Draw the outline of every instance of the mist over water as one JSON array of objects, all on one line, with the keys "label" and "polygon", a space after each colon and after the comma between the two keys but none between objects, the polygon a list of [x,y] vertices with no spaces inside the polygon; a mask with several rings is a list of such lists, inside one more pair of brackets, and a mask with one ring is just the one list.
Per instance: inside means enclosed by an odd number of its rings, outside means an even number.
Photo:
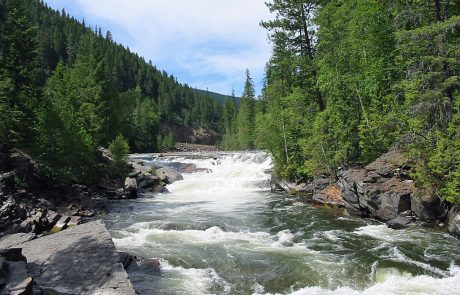
[{"label": "mist over water", "polygon": [[314,207],[302,203],[294,197],[270,192],[268,183],[270,176],[265,172],[273,166],[270,156],[264,152],[242,153],[193,154],[161,158],[157,155],[139,155],[133,156],[158,166],[174,166],[180,163],[192,163],[201,168],[211,169],[212,173],[203,172],[192,174],[184,174],[184,180],[168,186],[169,194],[147,194],[139,199],[113,203],[114,208],[106,218],[106,222],[118,249],[147,258],[160,258],[162,267],[162,276],[147,276],[132,278],[142,294],[460,294],[460,241],[443,232],[419,228],[398,231],[390,229],[378,222],[346,215],[342,210]]}]

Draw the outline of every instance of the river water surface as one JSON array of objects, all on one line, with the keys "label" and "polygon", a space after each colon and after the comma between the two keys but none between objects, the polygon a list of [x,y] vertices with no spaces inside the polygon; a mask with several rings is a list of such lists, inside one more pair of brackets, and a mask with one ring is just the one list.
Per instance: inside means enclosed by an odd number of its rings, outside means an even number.
[{"label": "river water surface", "polygon": [[117,248],[143,257],[160,259],[162,267],[161,276],[155,275],[132,278],[141,294],[332,294],[445,294],[451,295],[460,294],[460,241],[441,231],[419,228],[395,231],[378,222],[346,215],[342,210],[316,208],[302,203],[294,197],[270,192],[268,184],[269,176],[266,172],[272,165],[270,156],[264,152],[245,153],[192,154],[164,157],[155,154],[132,156],[145,161],[147,165],[176,166],[180,163],[193,163],[199,167],[212,169],[212,173],[203,172],[184,175],[184,179],[168,186],[169,194],[147,194],[139,199],[114,203],[114,208],[105,220]]}]

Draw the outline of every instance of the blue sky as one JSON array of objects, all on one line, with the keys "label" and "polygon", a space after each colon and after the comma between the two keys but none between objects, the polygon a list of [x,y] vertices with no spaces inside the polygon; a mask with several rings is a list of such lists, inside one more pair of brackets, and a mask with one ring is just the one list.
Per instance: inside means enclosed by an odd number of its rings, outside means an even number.
[{"label": "blue sky", "polygon": [[263,0],[95,0],[44,0],[48,5],[59,10],[63,8],[73,16],[80,20],[84,19],[87,25],[102,27],[104,32],[108,30],[112,32],[114,40],[128,47],[156,65],[158,69],[164,70],[173,75],[182,83],[187,83],[191,86],[230,95],[233,88],[237,95],[241,95],[245,77],[245,69],[250,69],[258,94],[262,86],[265,64],[270,57],[271,47],[268,41],[267,32],[259,26],[259,22],[271,18]]}]

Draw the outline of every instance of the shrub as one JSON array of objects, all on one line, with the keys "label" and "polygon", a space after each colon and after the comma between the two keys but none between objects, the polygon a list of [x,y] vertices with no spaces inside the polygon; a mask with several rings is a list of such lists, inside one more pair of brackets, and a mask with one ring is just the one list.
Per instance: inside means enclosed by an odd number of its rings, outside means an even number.
[{"label": "shrub", "polygon": [[122,135],[118,135],[109,145],[109,149],[113,158],[112,169],[113,172],[116,176],[121,177],[127,172],[127,165],[129,150],[129,146],[127,142]]}]

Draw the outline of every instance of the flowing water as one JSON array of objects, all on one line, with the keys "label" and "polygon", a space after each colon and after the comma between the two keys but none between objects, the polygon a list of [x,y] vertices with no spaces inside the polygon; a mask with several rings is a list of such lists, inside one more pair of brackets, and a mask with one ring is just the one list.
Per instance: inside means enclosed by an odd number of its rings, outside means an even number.
[{"label": "flowing water", "polygon": [[132,278],[142,294],[356,294],[460,294],[460,241],[441,231],[419,228],[395,231],[376,221],[349,216],[341,210],[314,207],[299,202],[295,197],[271,192],[268,185],[269,176],[266,172],[272,165],[269,155],[260,152],[256,153],[241,153],[197,154],[163,157],[156,155],[142,155],[134,156],[151,165],[164,166],[176,166],[180,163],[193,163],[199,167],[212,169],[212,173],[203,172],[185,175],[183,180],[168,186],[169,194],[148,194],[138,199],[114,203],[114,208],[105,219],[117,248],[143,257],[160,259],[162,268],[161,275],[146,275]]}]

